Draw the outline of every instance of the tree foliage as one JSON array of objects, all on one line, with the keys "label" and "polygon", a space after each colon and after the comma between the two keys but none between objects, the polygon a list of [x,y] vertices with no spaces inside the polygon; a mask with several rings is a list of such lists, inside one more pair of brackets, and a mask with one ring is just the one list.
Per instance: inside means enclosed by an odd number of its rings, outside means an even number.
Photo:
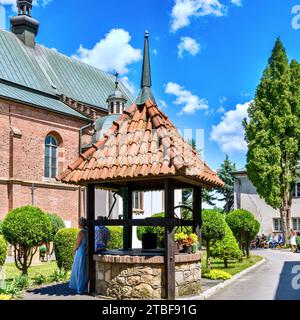
[{"label": "tree foliage", "polygon": [[0,266],[1,268],[4,264],[6,260],[7,252],[7,243],[3,236],[1,234],[0,237]]},{"label": "tree foliage", "polygon": [[58,231],[54,239],[54,248],[56,259],[57,264],[59,269],[67,271],[71,270],[74,258],[74,248],[79,230],[80,229],[72,228],[66,228]]},{"label": "tree foliage", "polygon": [[224,239],[216,241],[214,245],[212,246],[211,251],[211,256],[215,258],[219,258],[223,260],[225,268],[229,267],[228,266],[228,260],[234,259],[238,259],[241,257],[242,253],[240,249],[239,248],[238,243],[231,230],[227,223],[226,222],[225,229],[225,235]]},{"label": "tree foliage", "polygon": [[284,47],[278,38],[260,83],[257,88],[255,99],[248,109],[250,122],[244,121],[246,135],[245,136],[248,143],[247,164],[247,169],[249,178],[255,186],[260,196],[271,206],[276,209],[280,209],[283,229],[285,240],[287,239],[288,230],[290,227],[290,209],[292,201],[292,196],[291,191],[296,179],[296,166],[299,160],[300,154],[300,65],[295,61],[289,62]]},{"label": "tree foliage", "polygon": [[61,217],[56,214],[52,214],[48,213],[48,216],[50,220],[52,228],[51,237],[50,242],[54,241],[54,238],[58,231],[62,229],[66,228],[65,224]]},{"label": "tree foliage", "polygon": [[225,237],[225,228],[226,224],[224,216],[219,211],[215,210],[203,210],[202,215],[202,219],[203,223],[202,228],[202,236],[205,241],[206,245],[207,259],[206,264],[207,270],[210,270],[210,262],[211,254],[210,249],[211,247],[216,241],[221,240]]},{"label": "tree foliage", "polygon": [[223,209],[223,213],[227,213],[234,209],[234,177],[232,176],[232,172],[236,170],[236,167],[234,163],[230,161],[228,156],[226,156],[226,158],[218,171],[218,175],[221,180],[225,183],[224,187],[217,190],[217,193],[222,196],[218,200],[225,202]]},{"label": "tree foliage", "polygon": [[249,249],[251,240],[253,240],[259,231],[260,225],[258,221],[254,218],[253,214],[246,210],[242,209],[238,209],[229,213],[226,218],[226,222],[227,222],[234,235],[238,241],[240,246],[240,249],[243,250],[243,243],[246,247],[246,254],[249,258]]},{"label": "tree foliage", "polygon": [[52,227],[48,216],[40,208],[29,206],[19,208],[15,209],[8,213],[3,222],[2,229],[3,234],[7,242],[13,245],[14,247],[15,262],[18,269],[22,271],[23,275],[27,275],[28,269],[31,265],[32,259],[37,250],[38,246],[44,243],[48,243],[51,238]]}]

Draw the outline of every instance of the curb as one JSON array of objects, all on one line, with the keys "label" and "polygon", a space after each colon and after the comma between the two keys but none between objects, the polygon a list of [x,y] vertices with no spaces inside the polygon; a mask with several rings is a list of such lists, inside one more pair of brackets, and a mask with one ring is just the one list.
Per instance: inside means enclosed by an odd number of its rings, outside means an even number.
[{"label": "curb", "polygon": [[222,289],[230,285],[236,281],[237,280],[249,273],[267,261],[264,257],[262,260],[258,262],[254,265],[246,269],[235,275],[230,279],[223,282],[205,291],[205,292],[200,295],[191,297],[187,297],[184,299],[177,299],[180,300],[206,300],[213,295]]}]

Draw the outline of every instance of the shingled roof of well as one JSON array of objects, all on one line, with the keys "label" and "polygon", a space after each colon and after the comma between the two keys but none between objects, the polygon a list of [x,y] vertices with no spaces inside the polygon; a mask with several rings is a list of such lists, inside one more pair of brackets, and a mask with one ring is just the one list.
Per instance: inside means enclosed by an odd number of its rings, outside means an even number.
[{"label": "shingled roof of well", "polygon": [[103,139],[97,142],[77,159],[77,161],[68,167],[68,169],[57,178],[63,182],[73,184],[82,184],[108,181],[113,182],[143,177],[168,176],[181,176],[193,178],[206,185],[212,187],[222,187],[224,184],[214,171],[211,170],[192,148],[188,143],[184,141],[175,127],[164,113],[151,100],[147,100],[143,105],[138,105],[134,104],[126,111],[120,117],[105,134]]}]

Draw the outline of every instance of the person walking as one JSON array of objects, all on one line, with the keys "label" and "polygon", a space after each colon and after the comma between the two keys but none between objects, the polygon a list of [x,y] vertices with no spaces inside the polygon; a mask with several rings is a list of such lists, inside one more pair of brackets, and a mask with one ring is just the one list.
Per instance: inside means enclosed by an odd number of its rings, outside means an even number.
[{"label": "person walking", "polygon": [[290,242],[291,250],[292,252],[296,252],[297,247],[296,238],[296,234],[293,229],[292,231],[291,229],[290,234]]},{"label": "person walking", "polygon": [[70,289],[75,290],[79,294],[85,294],[88,290],[88,284],[87,261],[87,233],[84,222],[84,218],[80,218],[79,223],[80,231],[78,234],[76,242],[74,249],[75,254],[69,286]]}]

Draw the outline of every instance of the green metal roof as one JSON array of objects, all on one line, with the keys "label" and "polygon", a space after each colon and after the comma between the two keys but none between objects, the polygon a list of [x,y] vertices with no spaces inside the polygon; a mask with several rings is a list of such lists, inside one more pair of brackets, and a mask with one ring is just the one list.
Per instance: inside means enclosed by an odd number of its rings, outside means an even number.
[{"label": "green metal roof", "polygon": [[90,120],[85,117],[65,104],[58,100],[54,98],[49,97],[39,94],[25,90],[9,85],[4,84],[0,82],[0,97],[9,99],[17,102],[21,102],[32,106],[41,107],[51,111],[69,115],[86,120]]},{"label": "green metal roof", "polygon": [[[32,89],[52,95],[65,95],[77,101],[103,109],[107,109],[107,98],[115,88],[115,80],[113,76],[96,68],[86,64],[76,59],[67,56],[41,45],[37,45],[33,48],[25,46],[13,33],[4,30],[0,30],[0,79],[5,80]],[[121,83],[120,88],[130,104],[134,101],[133,97],[127,88]]]}]

